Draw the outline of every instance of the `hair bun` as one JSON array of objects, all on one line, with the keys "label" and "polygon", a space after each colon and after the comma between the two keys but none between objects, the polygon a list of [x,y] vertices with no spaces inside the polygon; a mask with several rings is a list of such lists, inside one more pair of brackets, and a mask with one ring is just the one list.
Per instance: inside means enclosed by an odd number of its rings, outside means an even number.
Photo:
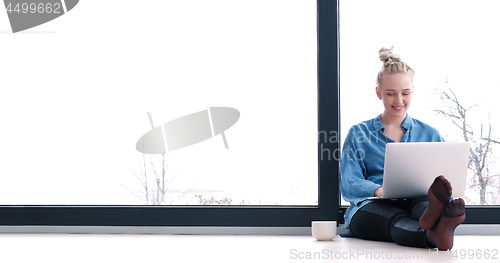
[{"label": "hair bun", "polygon": [[400,56],[396,54],[393,54],[393,47],[389,48],[381,48],[379,51],[379,58],[383,63],[383,67],[379,71],[377,75],[377,87],[382,87],[382,81],[383,75],[387,74],[400,73],[408,74],[411,78],[412,84],[415,73],[412,68],[402,61]]},{"label": "hair bun", "polygon": [[401,60],[400,56],[396,54],[393,54],[393,52],[394,46],[390,48],[381,48],[379,51],[379,59],[384,63],[384,67],[386,67],[394,63],[395,62],[400,62]]}]

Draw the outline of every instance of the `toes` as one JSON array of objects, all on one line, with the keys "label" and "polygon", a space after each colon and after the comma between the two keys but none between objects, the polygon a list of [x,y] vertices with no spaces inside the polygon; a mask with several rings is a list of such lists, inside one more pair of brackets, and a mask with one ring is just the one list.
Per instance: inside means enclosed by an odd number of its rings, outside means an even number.
[{"label": "toes", "polygon": [[450,181],[446,179],[443,175],[440,175],[438,178],[443,182],[444,186],[448,191],[449,196],[453,195],[452,194],[452,186]]},{"label": "toes", "polygon": [[430,188],[431,192],[437,197],[440,202],[444,204],[448,204],[452,193],[451,184],[444,176],[440,175],[441,176],[436,177],[433,183]]},{"label": "toes", "polygon": [[448,190],[448,194],[451,198],[452,194],[452,189],[451,182],[450,182],[446,179],[445,179],[443,175],[444,180],[443,181],[445,185],[445,186]]},{"label": "toes", "polygon": [[452,200],[448,205],[447,204],[443,210],[443,215],[447,217],[457,217],[461,216],[465,214],[465,203],[463,199],[461,198],[457,199]]}]

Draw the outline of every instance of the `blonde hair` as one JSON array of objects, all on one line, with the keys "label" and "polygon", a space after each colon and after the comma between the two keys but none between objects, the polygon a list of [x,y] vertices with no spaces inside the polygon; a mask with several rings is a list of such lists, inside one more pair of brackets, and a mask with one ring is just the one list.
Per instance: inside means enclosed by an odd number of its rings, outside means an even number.
[{"label": "blonde hair", "polygon": [[381,84],[382,80],[384,74],[404,73],[410,76],[412,83],[415,73],[412,68],[405,63],[401,61],[401,57],[398,55],[393,53],[394,46],[390,48],[381,48],[378,53],[379,53],[379,59],[383,62],[383,66],[378,73],[377,78],[377,87],[381,88]]}]

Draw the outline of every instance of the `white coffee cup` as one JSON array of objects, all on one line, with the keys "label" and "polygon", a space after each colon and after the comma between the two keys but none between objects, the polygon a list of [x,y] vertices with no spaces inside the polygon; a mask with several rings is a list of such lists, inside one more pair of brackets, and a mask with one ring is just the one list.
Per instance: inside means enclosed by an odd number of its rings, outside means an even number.
[{"label": "white coffee cup", "polygon": [[337,222],[335,221],[312,221],[312,235],[316,240],[321,241],[328,241],[333,239],[336,235],[337,226]]}]

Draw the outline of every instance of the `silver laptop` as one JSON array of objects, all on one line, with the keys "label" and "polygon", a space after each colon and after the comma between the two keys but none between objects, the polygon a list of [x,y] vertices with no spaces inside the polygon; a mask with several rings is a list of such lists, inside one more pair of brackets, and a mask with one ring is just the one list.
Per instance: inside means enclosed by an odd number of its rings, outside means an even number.
[{"label": "silver laptop", "polygon": [[387,144],[385,156],[383,187],[383,196],[369,199],[385,199],[412,198],[427,195],[427,191],[437,176],[442,175],[451,182],[453,197],[463,197],[465,193],[470,147],[469,142],[415,142],[411,143],[391,143]]}]

